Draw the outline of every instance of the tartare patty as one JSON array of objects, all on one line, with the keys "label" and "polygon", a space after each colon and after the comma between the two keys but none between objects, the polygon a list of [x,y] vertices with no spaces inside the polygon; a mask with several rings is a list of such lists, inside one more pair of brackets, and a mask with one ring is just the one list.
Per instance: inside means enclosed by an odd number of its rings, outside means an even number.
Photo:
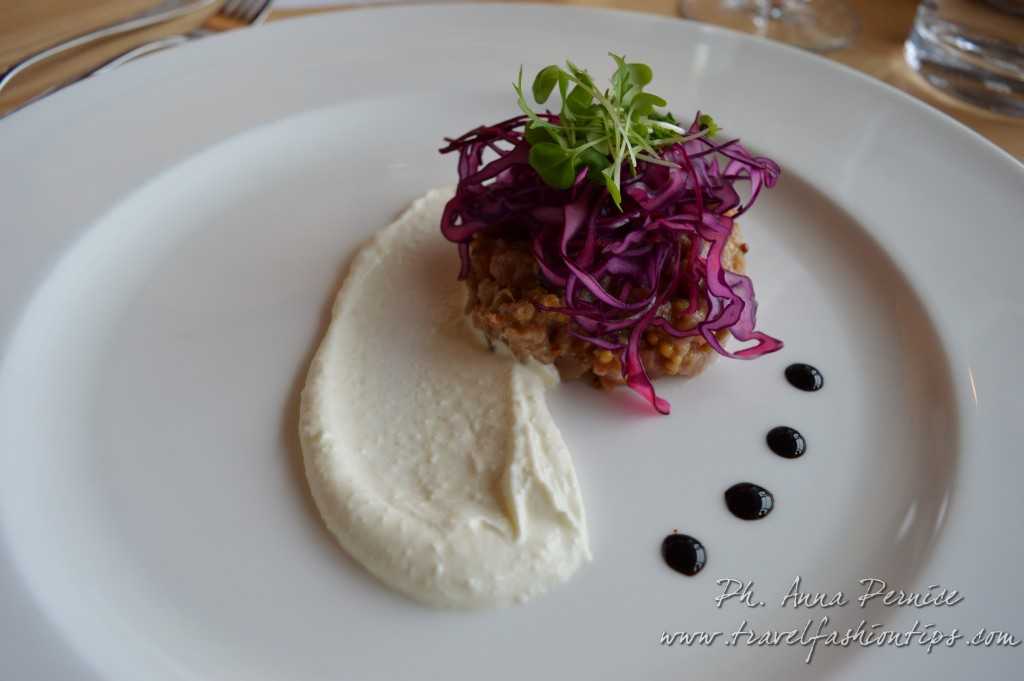
[{"label": "tartare patty", "polygon": [[[528,242],[498,238],[479,233],[473,236],[469,251],[470,271],[465,281],[468,288],[466,311],[473,325],[483,333],[491,343],[503,343],[521,360],[532,358],[542,363],[555,365],[563,379],[589,378],[597,387],[610,388],[625,383],[622,364],[617,354],[570,335],[570,318],[556,310],[564,305],[564,291],[550,286],[544,281]],[[675,338],[653,327],[645,332],[641,342],[640,356],[651,380],[662,376],[694,376],[701,372],[716,353],[702,337]],[[689,302],[684,296],[662,305],[657,313],[681,330],[691,329],[706,318],[706,308],[687,313]],[[740,274],[745,274],[745,255],[748,248],[736,224],[721,259],[725,269]],[[726,329],[715,334],[722,343],[730,335]]]},{"label": "tartare patty", "polygon": [[[469,315],[490,341],[504,343],[518,356],[556,365],[565,378],[590,375],[601,387],[625,384],[663,416],[671,412],[671,403],[658,395],[650,380],[665,375],[696,375],[715,353],[747,361],[782,349],[783,341],[757,329],[757,302],[752,280],[743,273],[745,246],[735,226],[763,190],[775,186],[782,169],[770,158],[752,155],[736,138],[726,138],[714,118],[698,110],[688,125],[665,109],[665,100],[642,89],[651,81],[651,67],[612,55],[616,65],[610,88],[602,90],[585,71],[572,63],[549,65],[536,74],[530,93],[540,106],[557,90],[562,101],[560,112],[534,110],[520,77],[514,87],[522,115],[447,138],[441,153],[458,152],[459,185],[440,218],[440,232],[459,248],[461,280],[469,280]],[[728,334],[744,345],[733,352],[723,346]]]}]

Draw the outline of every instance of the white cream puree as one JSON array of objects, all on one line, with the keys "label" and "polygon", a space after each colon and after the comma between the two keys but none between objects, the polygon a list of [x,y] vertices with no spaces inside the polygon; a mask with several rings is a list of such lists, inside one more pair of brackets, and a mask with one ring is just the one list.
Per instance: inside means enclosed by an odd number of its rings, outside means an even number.
[{"label": "white cream puree", "polygon": [[506,353],[492,352],[467,326],[462,313],[464,286],[454,278],[459,266],[456,248],[439,234],[439,217],[452,190],[434,190],[419,200],[359,252],[335,302],[332,321],[314,359],[302,397],[300,432],[307,477],[321,516],[343,547],[381,581],[423,603],[441,607],[478,608],[521,602],[570,577],[590,556],[583,506],[570,454],[547,408],[544,392],[559,380],[551,367],[520,363]]}]

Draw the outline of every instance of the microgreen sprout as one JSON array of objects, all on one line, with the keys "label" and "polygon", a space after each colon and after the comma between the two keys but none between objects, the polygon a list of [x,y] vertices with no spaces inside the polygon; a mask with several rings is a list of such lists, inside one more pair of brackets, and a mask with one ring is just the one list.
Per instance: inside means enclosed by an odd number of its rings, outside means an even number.
[{"label": "microgreen sprout", "polygon": [[677,163],[660,158],[659,149],[701,137],[712,137],[720,130],[710,115],[701,115],[699,132],[688,132],[670,113],[658,110],[667,104],[663,98],[644,89],[652,80],[652,68],[644,63],[628,63],[624,57],[611,53],[616,66],[609,87],[603,91],[597,87],[587,71],[567,60],[565,67],[549,65],[539,71],[533,81],[530,93],[538,105],[545,104],[557,87],[561,104],[557,117],[538,113],[529,103],[524,89],[522,68],[514,87],[520,108],[529,120],[524,137],[530,145],[529,162],[546,184],[559,189],[572,187],[583,168],[593,181],[604,184],[619,209],[622,204],[621,185],[623,166],[635,175],[638,161],[677,168]]}]

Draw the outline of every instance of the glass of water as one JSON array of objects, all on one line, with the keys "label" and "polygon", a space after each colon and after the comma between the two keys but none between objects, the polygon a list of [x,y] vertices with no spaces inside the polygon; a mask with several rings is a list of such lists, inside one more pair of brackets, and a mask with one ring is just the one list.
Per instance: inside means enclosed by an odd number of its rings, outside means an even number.
[{"label": "glass of water", "polygon": [[912,31],[905,44],[905,56],[909,65],[935,87],[989,111],[1014,116],[1024,116],[1024,0],[923,0],[919,6]]},{"label": "glass of water", "polygon": [[679,12],[683,17],[769,38],[810,50],[822,52],[847,47],[858,33],[859,17],[845,0],[678,0]]}]

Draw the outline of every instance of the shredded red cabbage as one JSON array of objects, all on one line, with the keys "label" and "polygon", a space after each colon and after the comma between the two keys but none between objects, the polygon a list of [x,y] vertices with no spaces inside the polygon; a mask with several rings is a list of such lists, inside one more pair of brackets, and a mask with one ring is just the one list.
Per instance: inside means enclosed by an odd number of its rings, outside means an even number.
[{"label": "shredded red cabbage", "polygon": [[[474,234],[529,240],[542,276],[551,287],[564,289],[565,306],[556,310],[568,316],[572,335],[619,355],[627,385],[648,400],[659,413],[669,414],[670,404],[656,394],[640,356],[640,338],[651,327],[677,338],[700,336],[720,355],[749,360],[780,349],[783,342],[756,330],[756,300],[750,278],[724,269],[721,258],[736,219],[750,208],[762,188],[776,185],[780,166],[768,158],[752,156],[736,139],[721,142],[701,136],[661,149],[661,157],[676,167],[638,161],[636,175],[623,168],[621,211],[604,186],[588,181],[585,166],[570,189],[560,190],[547,185],[528,163],[529,143],[524,139],[525,115],[488,126],[482,126],[448,142],[440,153],[459,152],[457,191],[444,210],[440,228],[445,237],[458,245],[461,261],[460,279],[469,275],[469,244]],[[691,314],[706,306],[706,317],[692,329],[680,330],[657,312],[665,303],[685,296]],[[724,347],[715,333],[727,329],[738,341],[753,343],[733,353]],[[744,203],[735,188],[737,182],[749,182],[749,196]],[[688,131],[699,134],[699,113]]]}]

